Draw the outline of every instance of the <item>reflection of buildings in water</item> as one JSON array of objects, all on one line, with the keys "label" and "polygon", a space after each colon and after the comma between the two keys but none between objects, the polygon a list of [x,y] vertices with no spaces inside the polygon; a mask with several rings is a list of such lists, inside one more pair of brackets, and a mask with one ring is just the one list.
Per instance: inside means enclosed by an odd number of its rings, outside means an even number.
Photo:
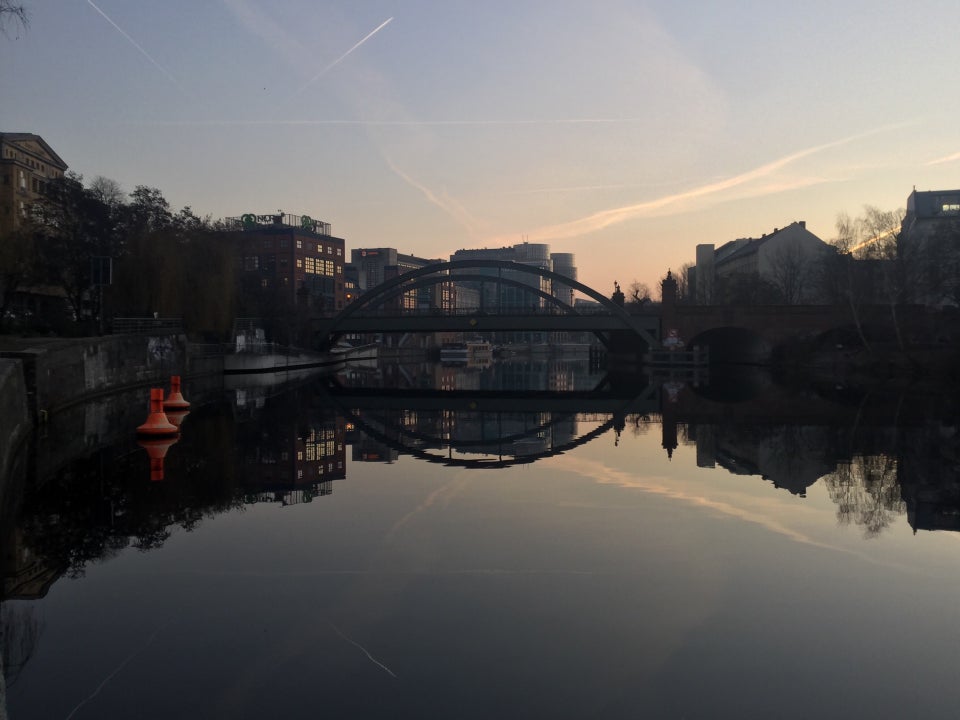
[{"label": "reflection of buildings in water", "polygon": [[905,506],[909,524],[913,530],[939,530],[960,531],[960,433],[957,426],[931,422],[908,433],[898,458],[900,493]]},{"label": "reflection of buildings in water", "polygon": [[405,447],[415,451],[446,450],[465,455],[501,456],[520,457],[547,453],[556,447],[573,441],[577,436],[578,427],[577,416],[573,414],[554,414],[547,412],[519,412],[433,411],[400,410],[366,415],[362,418],[396,445],[392,449],[385,443],[372,438],[360,431],[353,445],[352,458],[359,461],[392,462],[398,458],[398,447]]},{"label": "reflection of buildings in water", "polygon": [[257,428],[262,430],[259,437],[242,444],[241,484],[248,489],[245,499],[247,503],[266,502],[277,502],[287,505],[309,502],[316,497],[332,494],[332,481],[346,478],[345,460],[344,421],[339,416],[314,423],[300,430],[292,422],[273,427],[273,432],[268,431],[268,423],[257,424]]},{"label": "reflection of buildings in water", "polygon": [[372,438],[360,431],[352,442],[351,451],[351,459],[355,462],[381,462],[391,464],[397,461],[399,455],[398,451]]},{"label": "reflection of buildings in water", "polygon": [[804,496],[809,488],[821,478],[836,469],[836,461],[829,450],[836,435],[835,429],[821,426],[782,426],[688,425],[688,437],[696,446],[697,466],[712,467],[719,465],[733,474],[758,475],[772,482],[774,487],[784,489],[793,494]]}]

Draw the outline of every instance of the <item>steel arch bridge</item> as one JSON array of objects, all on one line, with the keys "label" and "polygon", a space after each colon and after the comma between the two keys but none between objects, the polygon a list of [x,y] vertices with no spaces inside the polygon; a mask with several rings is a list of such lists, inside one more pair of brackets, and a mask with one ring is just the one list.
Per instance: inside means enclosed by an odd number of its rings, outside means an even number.
[{"label": "steel arch bridge", "polygon": [[[335,316],[316,320],[315,331],[316,345],[329,348],[340,335],[351,333],[462,331],[467,332],[512,331],[625,332],[636,336],[651,348],[660,349],[660,316],[655,314],[634,315],[589,286],[549,270],[509,261],[477,259],[437,263],[402,274],[369,290]],[[508,313],[476,310],[449,313],[438,310],[427,313],[396,312],[391,315],[371,312],[391,298],[411,290],[459,280],[489,282],[519,287],[549,303],[560,312],[512,311]],[[601,307],[601,312],[582,313],[548,293],[519,281],[514,277],[504,276],[504,272],[524,274],[546,279],[571,288],[598,302]],[[485,269],[496,270],[496,274],[472,272]]]}]

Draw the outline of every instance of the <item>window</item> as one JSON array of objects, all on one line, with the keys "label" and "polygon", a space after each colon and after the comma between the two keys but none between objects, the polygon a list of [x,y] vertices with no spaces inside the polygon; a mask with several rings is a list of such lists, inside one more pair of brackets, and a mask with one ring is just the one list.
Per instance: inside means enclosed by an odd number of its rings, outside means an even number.
[{"label": "window", "polygon": [[263,248],[266,249],[272,249],[273,245],[273,243],[271,239],[264,239],[263,242]]},{"label": "window", "polygon": [[297,258],[296,261],[296,267],[300,269],[304,268],[303,267],[303,258]]},{"label": "window", "polygon": [[21,190],[26,190],[27,187],[25,174],[23,170],[19,170],[19,184]]},{"label": "window", "polygon": [[264,288],[268,288],[269,286],[269,279],[267,278],[262,278],[261,281],[261,287]]},{"label": "window", "polygon": [[333,248],[332,246],[328,246],[327,249],[327,254],[332,255],[333,253]]},{"label": "window", "polygon": [[259,256],[246,256],[244,259],[244,271],[253,271],[259,269]]},{"label": "window", "polygon": [[338,265],[336,267],[336,274],[342,274],[343,270],[342,266]]},{"label": "window", "polygon": [[337,247],[336,252],[337,257],[341,257],[342,255],[342,248]]},{"label": "window", "polygon": [[302,241],[298,239],[297,241],[296,239],[296,248],[298,249],[302,249]]},{"label": "window", "polygon": [[289,239],[287,238],[281,238],[279,242],[279,247],[282,249],[287,249],[289,246]]}]

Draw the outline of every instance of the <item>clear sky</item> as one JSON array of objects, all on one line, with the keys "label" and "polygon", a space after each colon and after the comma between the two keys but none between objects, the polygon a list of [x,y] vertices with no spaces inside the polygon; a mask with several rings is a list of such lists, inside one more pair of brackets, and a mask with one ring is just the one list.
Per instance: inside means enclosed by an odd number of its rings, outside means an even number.
[{"label": "clear sky", "polygon": [[176,209],[188,204],[199,214],[217,217],[282,210],[326,220],[349,247],[388,246],[424,257],[446,257],[458,248],[497,247],[527,240],[576,254],[581,280],[606,293],[635,279],[653,286],[665,271],[693,260],[695,244],[758,236],[799,219],[823,239],[830,240],[839,211],[857,215],[867,203],[887,210],[902,207],[910,190],[960,188],[960,53],[956,0],[789,2],[570,0],[341,0],[23,0],[32,16],[29,28],[0,37],[0,131],[37,132],[85,179],[104,174],[131,191],[138,183],[160,188]]}]

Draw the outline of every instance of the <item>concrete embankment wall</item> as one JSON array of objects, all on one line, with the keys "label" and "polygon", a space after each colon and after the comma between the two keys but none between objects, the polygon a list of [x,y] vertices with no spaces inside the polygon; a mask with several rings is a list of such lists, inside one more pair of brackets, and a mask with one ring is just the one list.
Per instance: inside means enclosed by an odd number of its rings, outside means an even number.
[{"label": "concrete embankment wall", "polygon": [[195,357],[190,355],[185,337],[181,335],[115,335],[110,336],[72,340],[39,341],[32,345],[2,352],[0,356],[21,359],[32,411],[42,418],[70,406],[101,395],[146,385],[166,386],[172,374],[187,378],[223,373],[222,357]]},{"label": "concrete embankment wall", "polygon": [[223,359],[219,356],[196,356],[183,336],[114,335],[97,338],[20,341],[17,347],[9,345],[0,352],[0,498],[4,496],[11,463],[37,422],[41,423],[34,455],[38,477],[46,477],[67,460],[101,445],[132,434],[134,428],[144,420],[149,408],[149,387],[168,387],[170,375],[181,375],[187,399],[195,403],[219,396],[223,387]]},{"label": "concrete embankment wall", "polygon": [[32,420],[28,404],[27,391],[20,365],[18,361],[0,359],[0,496],[4,496],[6,488],[2,486],[15,455],[24,441],[32,430]]}]

